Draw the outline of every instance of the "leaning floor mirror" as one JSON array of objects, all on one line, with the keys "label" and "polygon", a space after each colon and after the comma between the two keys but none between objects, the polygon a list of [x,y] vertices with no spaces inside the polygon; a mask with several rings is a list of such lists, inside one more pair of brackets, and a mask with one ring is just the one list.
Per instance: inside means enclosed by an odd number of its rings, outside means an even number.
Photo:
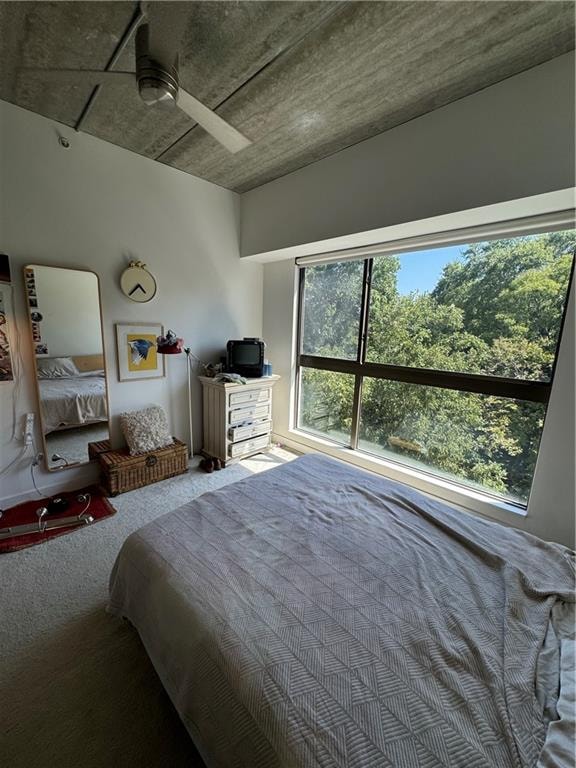
[{"label": "leaning floor mirror", "polygon": [[94,272],[32,264],[24,268],[25,289],[35,366],[35,374],[45,458],[48,470],[55,471],[89,462],[89,444],[109,439],[108,418],[109,411],[98,277]]}]

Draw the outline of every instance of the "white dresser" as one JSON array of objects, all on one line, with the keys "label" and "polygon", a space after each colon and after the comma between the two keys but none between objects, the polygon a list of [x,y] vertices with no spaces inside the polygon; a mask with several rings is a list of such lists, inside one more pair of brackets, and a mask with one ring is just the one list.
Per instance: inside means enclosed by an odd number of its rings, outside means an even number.
[{"label": "white dresser", "polygon": [[207,456],[217,457],[225,464],[233,463],[250,455],[264,451],[270,447],[272,404],[272,393],[273,387],[280,377],[276,375],[248,380],[246,385],[216,382],[211,378],[199,376],[203,391],[203,453]]}]

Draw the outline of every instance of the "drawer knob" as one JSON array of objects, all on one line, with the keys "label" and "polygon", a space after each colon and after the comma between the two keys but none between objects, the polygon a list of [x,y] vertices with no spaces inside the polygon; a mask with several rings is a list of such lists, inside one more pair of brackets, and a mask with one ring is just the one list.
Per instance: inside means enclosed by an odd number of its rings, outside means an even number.
[{"label": "drawer knob", "polygon": [[145,463],[147,467],[153,467],[157,464],[158,460],[156,456],[155,455],[151,455],[147,457],[146,458]]}]

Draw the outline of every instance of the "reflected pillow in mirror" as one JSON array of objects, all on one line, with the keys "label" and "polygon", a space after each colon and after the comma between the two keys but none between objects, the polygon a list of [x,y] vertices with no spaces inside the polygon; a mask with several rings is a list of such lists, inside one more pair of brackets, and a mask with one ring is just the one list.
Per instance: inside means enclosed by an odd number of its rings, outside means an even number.
[{"label": "reflected pillow in mirror", "polygon": [[80,372],[71,357],[57,357],[53,358],[36,358],[38,378],[43,379],[47,379],[69,377],[77,376]]},{"label": "reflected pillow in mirror", "polygon": [[141,410],[120,414],[121,428],[129,449],[130,454],[134,455],[171,445],[173,441],[168,425],[167,419],[163,409],[159,406],[151,406]]}]

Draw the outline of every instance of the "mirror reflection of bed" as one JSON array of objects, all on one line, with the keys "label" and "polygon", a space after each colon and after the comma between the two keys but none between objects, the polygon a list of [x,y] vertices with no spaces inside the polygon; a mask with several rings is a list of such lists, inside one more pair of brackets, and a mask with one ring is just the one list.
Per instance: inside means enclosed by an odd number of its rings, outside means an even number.
[{"label": "mirror reflection of bed", "polygon": [[38,265],[30,265],[25,268],[26,297],[30,315],[30,325],[35,356],[37,387],[46,465],[49,470],[57,470],[89,462],[88,443],[108,440],[108,402],[105,371],[98,278],[93,272]]},{"label": "mirror reflection of bed", "polygon": [[[88,356],[69,356],[65,358],[47,358],[37,360],[38,382],[42,412],[42,420],[45,432],[46,454],[47,464],[52,468],[59,468],[88,461],[88,443],[105,440],[109,437],[103,355],[90,355]],[[43,372],[56,367],[63,371],[70,371],[69,375],[62,375],[55,378],[42,378]]]}]

